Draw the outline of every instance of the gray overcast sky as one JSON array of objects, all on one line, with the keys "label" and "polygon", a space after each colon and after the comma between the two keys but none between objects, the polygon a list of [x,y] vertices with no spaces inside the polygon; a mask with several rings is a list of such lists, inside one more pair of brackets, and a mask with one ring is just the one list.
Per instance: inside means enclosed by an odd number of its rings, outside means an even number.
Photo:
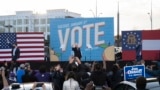
[{"label": "gray overcast sky", "polygon": [[[81,17],[94,17],[94,16],[96,13],[96,0],[0,0],[1,1],[0,8],[0,15],[6,15],[15,14],[15,11],[18,11],[31,10],[35,12],[44,13],[46,10],[51,9],[66,9],[73,12],[79,13],[83,16]],[[151,7],[151,0],[119,0],[119,4],[120,22],[120,30],[148,30],[151,28],[150,15]],[[116,20],[117,18],[117,14],[118,0],[97,0],[97,16],[100,17],[114,17],[115,21],[115,32],[117,28]],[[160,29],[160,0],[152,0],[152,9],[153,29]]]}]

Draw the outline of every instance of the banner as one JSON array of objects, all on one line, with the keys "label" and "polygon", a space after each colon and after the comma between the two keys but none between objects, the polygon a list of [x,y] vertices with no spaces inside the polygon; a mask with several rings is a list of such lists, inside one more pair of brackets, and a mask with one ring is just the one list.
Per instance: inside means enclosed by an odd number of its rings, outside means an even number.
[{"label": "banner", "polygon": [[145,76],[145,66],[143,65],[138,65],[134,66],[125,66],[124,69],[124,80],[133,80],[140,76],[146,77]]},{"label": "banner", "polygon": [[72,55],[73,55],[72,49],[72,45],[76,43],[77,43],[81,50],[82,56],[82,61],[91,61],[95,60],[96,61],[100,61],[103,59],[113,61],[114,59],[114,22],[113,18],[64,18],[66,19],[60,18],[62,19],[51,19],[50,25],[51,31],[50,38],[51,56],[50,54],[51,61],[68,61],[69,57]]}]

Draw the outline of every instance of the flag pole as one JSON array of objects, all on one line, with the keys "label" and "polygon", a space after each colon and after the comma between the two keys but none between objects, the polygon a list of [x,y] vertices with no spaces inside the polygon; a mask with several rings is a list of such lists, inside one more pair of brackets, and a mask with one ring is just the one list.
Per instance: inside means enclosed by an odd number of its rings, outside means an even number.
[{"label": "flag pole", "polygon": [[117,13],[117,47],[121,46],[120,45],[119,38],[119,0],[118,1],[118,6],[117,10],[118,8]]},{"label": "flag pole", "polygon": [[150,6],[151,10],[151,18],[150,16],[151,24],[151,31],[152,29],[152,0],[151,1],[151,6],[150,4],[151,8]]}]

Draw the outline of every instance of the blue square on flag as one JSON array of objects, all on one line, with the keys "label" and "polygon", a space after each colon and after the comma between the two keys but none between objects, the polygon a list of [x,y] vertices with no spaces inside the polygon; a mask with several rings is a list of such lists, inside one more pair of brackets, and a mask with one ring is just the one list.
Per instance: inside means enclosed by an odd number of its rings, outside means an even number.
[{"label": "blue square on flag", "polygon": [[140,31],[123,31],[122,34],[122,50],[135,50],[139,43],[141,43],[142,36],[142,32]]},{"label": "blue square on flag", "polygon": [[[0,49],[7,49],[11,48],[11,44],[16,43],[16,33],[0,33]],[[9,44],[8,42],[9,40]]]}]

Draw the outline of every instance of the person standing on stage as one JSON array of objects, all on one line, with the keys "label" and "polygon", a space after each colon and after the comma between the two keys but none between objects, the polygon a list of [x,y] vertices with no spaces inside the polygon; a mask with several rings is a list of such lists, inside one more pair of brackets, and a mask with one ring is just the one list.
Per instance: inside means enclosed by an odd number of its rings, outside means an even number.
[{"label": "person standing on stage", "polygon": [[81,56],[82,58],[80,47],[79,48],[78,44],[76,44],[72,46],[72,50],[74,53],[74,57],[78,57],[79,59],[80,60],[81,60]]},{"label": "person standing on stage", "polygon": [[141,42],[138,42],[138,46],[136,48],[136,56],[137,62],[141,61],[142,59],[142,50],[141,52],[142,48]]},{"label": "person standing on stage", "polygon": [[16,62],[17,60],[20,56],[20,50],[15,42],[12,46],[13,46],[12,49],[11,53],[12,55],[12,61]]}]

